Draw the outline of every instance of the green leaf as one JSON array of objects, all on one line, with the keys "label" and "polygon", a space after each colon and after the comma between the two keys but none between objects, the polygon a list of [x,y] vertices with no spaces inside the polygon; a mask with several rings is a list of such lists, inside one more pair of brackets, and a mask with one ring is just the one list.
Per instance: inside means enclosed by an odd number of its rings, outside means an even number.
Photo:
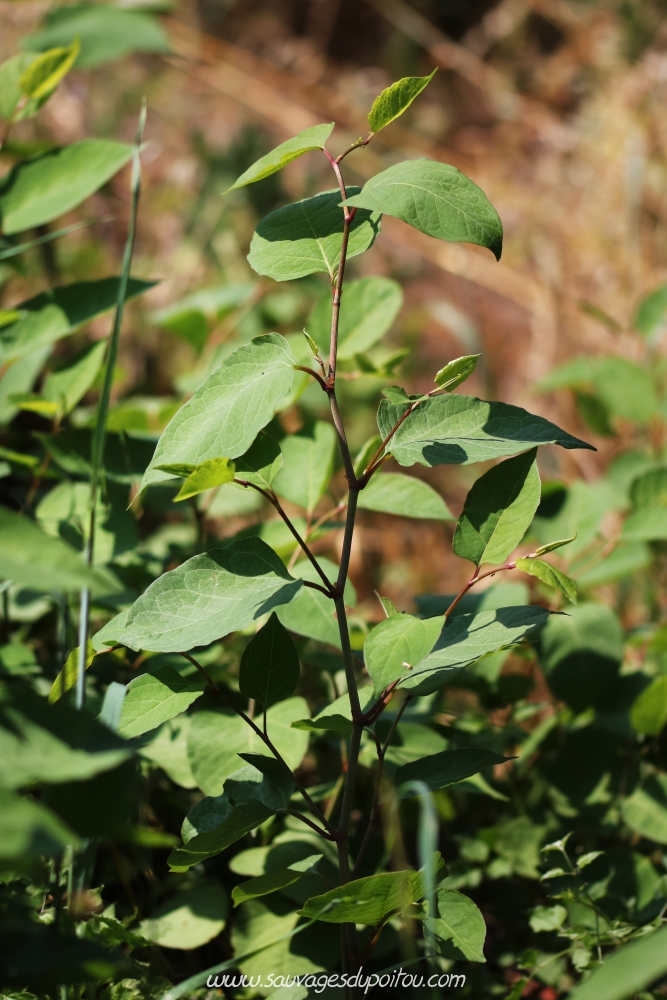
[{"label": "green leaf", "polygon": [[172,667],[166,665],[151,673],[143,674],[129,683],[123,705],[118,734],[128,739],[138,736],[155,728],[183,712],[198,698],[203,694],[206,685],[201,681],[191,681],[184,678]]},{"label": "green leaf", "polygon": [[283,889],[295,883],[316,869],[318,863],[322,858],[323,854],[315,854],[286,868],[281,869],[255,877],[235,887],[232,891],[232,897],[235,907],[248,900],[261,897]]},{"label": "green leaf", "polygon": [[577,536],[576,534],[571,537],[557,540],[538,547],[535,551],[536,556],[541,556],[557,549],[576,540]]},{"label": "green leaf", "polygon": [[139,750],[140,756],[149,760],[163,769],[172,781],[181,787],[191,789],[196,787],[196,781],[193,776],[187,754],[187,739],[191,722],[191,717],[187,715],[181,715],[174,719],[170,720],[157,729],[148,743],[142,740],[142,745]]},{"label": "green leaf", "polygon": [[207,645],[219,638],[248,625],[277,606],[293,600],[302,590],[302,581],[293,579],[273,550],[258,538],[249,537],[223,543],[217,548],[193,557],[153,582],[130,609],[126,626],[117,641],[131,648],[170,652],[188,650],[196,646]]},{"label": "green leaf", "polygon": [[661,774],[651,776],[627,798],[622,802],[621,809],[622,817],[629,828],[637,834],[659,844],[667,844],[667,775]]},{"label": "green leaf", "polygon": [[478,567],[483,563],[501,565],[520,543],[532,521],[540,501],[541,487],[536,461],[536,447],[525,453],[509,459],[492,468],[476,481],[469,492],[457,523],[452,545],[455,554],[471,561]]},{"label": "green leaf", "polygon": [[424,620],[405,614],[390,616],[372,629],[366,639],[364,647],[364,659],[367,670],[374,682],[375,695],[379,695],[385,688],[425,659],[432,649],[441,633],[445,621],[441,616]]},{"label": "green leaf", "polygon": [[283,466],[275,479],[274,488],[278,495],[303,508],[311,515],[322,497],[332,477],[336,444],[336,433],[332,424],[318,420],[313,425],[283,439],[281,443]]},{"label": "green leaf", "polygon": [[[358,353],[366,351],[376,343],[388,332],[403,304],[403,293],[400,285],[395,281],[382,277],[368,277],[345,284],[340,306],[338,354],[339,360],[350,360]],[[322,351],[328,354],[332,316],[332,297],[330,291],[317,303],[308,321],[309,330]]]},{"label": "green leaf", "polygon": [[180,848],[173,850],[169,856],[168,861],[171,870],[183,872],[194,865],[218,854],[269,818],[273,813],[258,800],[249,799],[233,806],[228,802],[228,811],[223,820],[214,829],[198,834]]},{"label": "green leaf", "polygon": [[662,730],[667,722],[667,674],[654,679],[641,693],[634,701],[630,710],[630,721],[635,731],[646,735],[657,736]]},{"label": "green leaf", "polygon": [[[91,320],[116,306],[120,278],[113,277],[96,281],[76,283],[51,289],[19,304],[17,310],[20,318],[0,331],[0,360],[5,364],[26,357],[68,335]],[[131,279],[128,283],[127,300],[132,299],[152,288],[157,283]],[[98,344],[90,350],[99,349]]]},{"label": "green leaf", "polygon": [[[576,576],[576,582],[579,589],[591,589],[637,573],[649,567],[652,562],[652,555],[650,547],[643,542],[635,541],[625,543],[626,535],[622,532],[624,543],[619,544],[610,555],[583,572],[577,571]],[[658,530],[653,520],[653,511],[645,513],[649,521],[648,528],[652,534]]]},{"label": "green leaf", "polygon": [[645,368],[618,356],[602,357],[582,357],[557,368],[539,384],[538,390],[544,392],[560,388],[584,389],[592,387],[596,396],[609,414],[644,425],[651,419],[658,407],[658,399],[654,374]]},{"label": "green leaf", "polygon": [[486,655],[512,646],[531,635],[545,623],[551,613],[542,607],[505,607],[474,614],[460,614],[448,619],[432,652],[400,681],[400,686],[414,694],[424,695],[435,691],[451,677],[453,671],[459,670]]},{"label": "green leaf", "polygon": [[[295,601],[288,606],[287,603],[277,610],[277,615],[284,626],[294,633],[312,638],[324,643],[340,648],[340,635],[333,601],[322,593],[310,588],[304,588]],[[323,585],[321,579],[310,562],[306,560],[300,560],[293,569],[294,574],[305,580]],[[327,559],[321,557],[317,560],[330,581],[335,581],[339,569]],[[345,599],[347,604],[353,606],[356,602],[356,595],[349,579],[345,586]]]},{"label": "green leaf", "polygon": [[[405,419],[392,438],[389,448],[400,465],[408,466],[417,462],[427,466],[442,464],[468,464],[516,454],[539,444],[557,444],[567,449],[584,448],[595,450],[592,446],[570,435],[542,417],[531,414],[521,408],[498,402],[486,402],[473,397],[458,395],[448,395],[426,399]],[[407,403],[397,404],[385,399],[380,404],[378,412],[378,428],[384,440],[409,407]]]},{"label": "green leaf", "polygon": [[107,346],[105,341],[100,341],[84,349],[66,366],[48,374],[45,380],[42,392],[43,398],[57,407],[57,412],[63,416],[69,414],[93,385],[103,363]]},{"label": "green leaf", "polygon": [[568,910],[563,906],[558,905],[550,907],[539,906],[534,908],[531,914],[529,922],[532,930],[537,933],[558,930],[562,927],[568,916]]},{"label": "green leaf", "polygon": [[291,638],[274,611],[267,622],[251,640],[244,650],[241,660],[239,676],[239,690],[245,697],[256,700],[264,708],[291,695],[299,681],[300,669],[298,653]]},{"label": "green leaf", "polygon": [[[292,722],[292,728],[308,732],[331,731],[342,737],[348,737],[352,731],[352,719],[349,695],[346,693],[338,698],[311,719],[300,719]],[[373,700],[373,686],[367,686],[359,689],[359,698],[362,711],[367,710]]]},{"label": "green leaf", "polygon": [[662,325],[667,307],[667,284],[653,291],[641,301],[636,312],[633,324],[634,328],[644,335],[649,336],[656,332]]},{"label": "green leaf", "polygon": [[577,604],[577,585],[575,581],[557,568],[542,560],[535,558],[521,558],[516,561],[516,568],[538,579],[542,582],[558,591],[569,601],[573,604]]},{"label": "green leaf", "polygon": [[169,479],[171,474],[159,471],[160,465],[189,464],[196,465],[221,455],[234,459],[246,452],[261,429],[271,420],[278,405],[290,390],[293,381],[295,360],[285,339],[277,333],[256,338],[230,355],[206,380],[170,422],[159,440],[155,453],[142,479],[141,488]]},{"label": "green leaf", "polygon": [[[357,454],[354,459],[354,465],[355,473],[359,478],[380,447],[382,440],[380,435],[376,434],[369,438],[363,445]],[[360,500],[363,495],[363,493],[360,493]]]},{"label": "green leaf", "polygon": [[471,899],[455,889],[441,888],[437,892],[438,919],[427,920],[427,925],[435,936],[437,949],[444,956],[451,959],[485,962],[483,949],[486,933],[486,926],[481,912]]},{"label": "green leaf", "polygon": [[423,77],[406,77],[396,82],[381,92],[374,102],[368,116],[368,120],[372,133],[377,133],[401,115],[432,80],[437,71],[437,67],[430,75]]},{"label": "green leaf", "polygon": [[[49,535],[58,536],[83,553],[90,530],[90,485],[84,482],[73,482],[65,480],[44,496],[38,505],[35,512],[38,523]],[[95,514],[95,545],[94,565],[103,565],[136,547],[138,538],[136,521],[132,513],[125,509],[125,493],[120,504],[116,493],[116,502],[106,505],[98,498]],[[108,492],[109,499],[114,500],[113,487]]]},{"label": "green leaf", "polygon": [[[291,280],[313,273],[323,271],[333,277],[341,254],[343,227],[343,213],[340,208],[340,191],[335,189],[314,196],[276,210],[260,221],[252,238],[248,260],[254,270],[277,281]],[[351,224],[347,256],[348,259],[365,251],[372,245],[380,229],[380,217],[378,213],[359,211]]]},{"label": "green leaf", "polygon": [[280,448],[276,441],[266,433],[261,430],[254,442],[246,453],[238,458],[235,463],[238,477],[246,481],[252,483],[266,490],[271,489],[273,481],[284,465]]},{"label": "green leaf", "polygon": [[377,511],[406,517],[432,519],[441,521],[454,520],[444,501],[433,488],[421,480],[398,473],[375,473],[367,485],[359,494],[358,505],[360,509]]},{"label": "green leaf", "polygon": [[125,742],[86,711],[78,711],[61,700],[53,705],[29,691],[4,692],[0,704],[0,787],[19,788],[38,782],[59,784],[71,781],[82,781],[117,767],[131,756],[131,751]]},{"label": "green leaf", "polygon": [[323,148],[336,123],[331,122],[309,127],[301,132],[296,136],[286,141],[258,160],[243,173],[225,193],[263,179],[280,170],[289,163],[309,151]]},{"label": "green leaf", "polygon": [[468,379],[473,373],[482,354],[464,356],[453,360],[443,367],[436,375],[434,381],[440,388],[448,392],[452,392],[456,388]]},{"label": "green leaf", "polygon": [[[54,703],[60,699],[65,692],[73,688],[77,681],[79,665],[79,647],[75,647],[69,655],[64,666],[58,674],[52,685],[48,698],[49,703]],[[97,652],[94,647],[90,639],[87,643],[86,657],[85,666],[87,670],[90,667]]]},{"label": "green leaf", "polygon": [[[174,499],[174,502],[186,500],[205,491],[225,484],[234,480],[235,472],[235,464],[227,458],[213,458],[205,461],[195,467],[188,475],[179,492]],[[173,466],[160,466],[161,471],[168,471],[174,468]]]},{"label": "green leaf", "polygon": [[502,252],[503,228],[498,214],[479,187],[456,168],[451,165],[427,159],[416,159],[398,163],[371,178],[360,193],[347,198],[344,204],[394,216],[432,237],[445,240],[466,242],[488,247],[499,260]]},{"label": "green leaf", "polygon": [[213,882],[178,893],[154,911],[139,926],[139,931],[144,938],[162,947],[172,948],[180,950],[190,950],[200,947],[219,935],[225,925],[228,909],[228,897],[219,885]]},{"label": "green leaf", "polygon": [[619,1000],[628,1000],[640,991],[661,979],[667,971],[667,927],[663,927],[629,944],[621,945],[613,954],[605,956],[605,961],[595,969],[589,979],[575,988],[570,995],[571,1000]]},{"label": "green leaf", "polygon": [[177,303],[152,313],[150,318],[153,323],[174,333],[190,343],[198,352],[202,350],[209,336],[209,321],[219,320],[234,310],[249,303],[257,288],[253,281],[240,284],[215,286],[210,288],[203,288],[186,296]]},{"label": "green leaf", "polygon": [[488,768],[516,758],[506,757],[485,748],[467,747],[460,747],[443,751],[403,765],[396,771],[394,782],[397,787],[408,782],[417,781],[425,783],[432,792],[441,788],[472,776]]},{"label": "green leaf", "polygon": [[310,898],[298,912],[300,916],[332,923],[353,923],[370,925],[376,927],[384,923],[394,915],[403,913],[424,895],[423,873],[406,870],[378,874],[349,882],[322,895]]},{"label": "green leaf", "polygon": [[632,480],[629,492],[630,500],[635,510],[644,510],[648,508],[667,508],[667,468],[663,467],[650,468]]},{"label": "green leaf", "polygon": [[19,85],[19,80],[23,73],[36,58],[33,54],[21,53],[0,64],[0,118],[8,122],[14,117],[17,106],[23,97],[23,93]]},{"label": "green leaf", "polygon": [[90,568],[84,562],[81,555],[60,539],[46,534],[33,522],[5,508],[0,508],[0,578],[27,585],[41,591],[57,590],[78,590],[88,586],[97,594],[113,594],[120,589],[119,584],[111,574],[101,568]]},{"label": "green leaf", "polygon": [[[199,787],[208,795],[219,795],[225,782],[238,768],[238,754],[267,754],[266,746],[239,716],[218,712],[198,711],[193,717],[188,738],[188,754],[193,773]],[[308,716],[308,706],[304,699],[292,697],[271,707],[267,713],[267,732],[273,744],[293,771],[299,766],[308,748],[308,735],[299,733],[290,727],[292,722]]]},{"label": "green leaf", "polygon": [[19,863],[44,856],[53,857],[61,855],[63,849],[76,842],[76,837],[60,819],[48,809],[29,798],[22,797],[0,788],[0,858],[5,862]]},{"label": "green leaf", "polygon": [[0,182],[0,209],[3,232],[8,235],[39,226],[61,216],[83,202],[116,174],[132,157],[132,146],[109,140],[98,139],[82,141],[17,165]]},{"label": "green leaf", "polygon": [[166,34],[159,20],[150,14],[142,11],[130,10],[99,4],[76,4],[71,6],[57,7],[47,12],[43,27],[21,41],[25,48],[38,51],[69,44],[77,37],[81,42],[81,51],[76,68],[87,69],[135,52],[170,53],[170,47]]},{"label": "green leaf", "polygon": [[35,58],[19,77],[19,88],[30,98],[38,101],[48,97],[56,88],[60,82],[73,66],[80,52],[80,43],[76,38],[69,46],[52,48]]}]

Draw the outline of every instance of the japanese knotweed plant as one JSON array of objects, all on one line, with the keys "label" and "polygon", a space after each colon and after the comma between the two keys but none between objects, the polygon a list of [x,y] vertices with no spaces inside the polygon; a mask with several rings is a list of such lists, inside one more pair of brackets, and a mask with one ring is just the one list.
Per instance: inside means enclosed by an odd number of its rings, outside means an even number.
[{"label": "japanese knotweed plant", "polygon": [[[327,147],[334,123],[310,127],[251,165],[229,190],[260,181],[303,154],[318,150],[328,161],[336,184],[328,190],[272,212],[256,226],[248,258],[256,272],[282,282],[325,271],[331,282],[331,297],[317,308],[306,337],[311,363],[302,363],[283,336],[270,332],[237,349],[210,375],[164,429],[140,488],[181,478],[179,502],[226,483],[260,494],[273,506],[295,540],[301,557],[288,567],[262,537],[245,535],[218,544],[158,578],[130,608],[99,632],[93,643],[184,655],[201,673],[206,688],[230,713],[199,713],[191,756],[198,783],[210,795],[192,809],[183,827],[183,843],[168,858],[172,871],[181,872],[221,852],[277,814],[290,814],[335,848],[339,868],[327,891],[309,898],[298,912],[307,919],[342,925],[342,970],[349,973],[370,956],[387,921],[399,915],[425,921],[425,938],[436,950],[483,962],[484,921],[472,901],[452,889],[434,890],[444,871],[439,855],[425,857],[422,870],[379,871],[362,877],[365,853],[384,798],[422,794],[471,776],[507,758],[482,748],[446,750],[399,766],[384,797],[383,762],[400,720],[410,702],[433,694],[469,663],[530,637],[550,616],[545,607],[511,607],[448,618],[465,591],[487,575],[519,567],[576,599],[572,582],[535,554],[507,563],[525,534],[541,498],[536,446],[552,443],[567,449],[590,447],[548,421],[511,405],[453,393],[474,370],[479,355],[455,359],[436,373],[432,391],[414,396],[398,385],[386,388],[377,413],[378,433],[353,457],[337,395],[338,359],[366,360],[363,352],[386,332],[396,312],[391,281],[371,278],[345,284],[347,259],[369,250],[380,233],[382,214],[390,214],[436,239],[476,243],[501,257],[502,221],[480,188],[454,166],[426,159],[403,161],[371,178],[362,189],[345,185],[343,162],[407,109],[431,78],[408,78],[395,83],[377,98],[369,115],[371,132],[335,157]],[[348,575],[358,507],[415,513],[424,502],[417,479],[381,470],[390,457],[402,467],[469,464],[505,458],[475,482],[454,533],[453,551],[473,563],[472,579],[447,611],[424,620],[401,612],[383,600],[386,618],[368,633],[361,658],[352,648],[347,610],[354,598]],[[341,649],[346,689],[311,720],[304,699],[292,697],[300,677],[299,657],[290,633],[315,637]],[[297,775],[309,741],[328,734],[342,739],[341,776],[328,806],[321,808]],[[304,376],[318,385],[332,417],[279,442],[264,430]],[[196,649],[241,630],[253,633],[240,662],[239,699],[217,685],[199,661]],[[129,687],[118,732],[133,737],[156,725],[155,691],[149,685]],[[279,890],[317,871],[318,855],[305,864],[251,879],[234,890],[236,904]],[[339,565],[317,556],[310,545],[314,535],[346,510]],[[330,482],[337,444],[348,492],[332,510],[314,521],[314,510]],[[200,695],[201,684],[176,691],[165,682],[159,721],[175,716]],[[363,750],[363,766],[375,768],[375,798],[363,803],[355,797]],[[352,810],[363,812],[358,848],[351,857]],[[293,519],[282,504],[284,499],[305,510],[308,519]],[[359,937],[359,924],[374,930]]]}]

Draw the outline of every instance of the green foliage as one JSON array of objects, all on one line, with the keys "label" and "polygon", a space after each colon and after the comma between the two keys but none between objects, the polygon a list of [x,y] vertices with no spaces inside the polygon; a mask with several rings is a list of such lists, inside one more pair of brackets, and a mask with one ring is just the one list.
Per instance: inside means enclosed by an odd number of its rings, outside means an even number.
[{"label": "green foliage", "polygon": [[43,51],[55,46],[66,46],[78,38],[82,44],[76,67],[89,69],[134,52],[169,53],[170,47],[164,30],[156,18],[147,13],[104,5],[75,4],[71,6],[57,7],[47,13],[43,27],[24,40],[24,47],[36,51]]},{"label": "green foliage", "polygon": [[77,206],[101,187],[129,161],[132,155],[132,147],[115,141],[98,139],[82,141],[18,165],[3,178],[0,184],[0,210],[4,233],[9,235],[50,222]]},{"label": "green foliage", "polygon": [[376,133],[389,124],[402,114],[431,81],[438,69],[436,69],[427,77],[406,77],[396,82],[381,92],[374,102],[367,118],[372,132]]},{"label": "green foliage", "polygon": [[234,630],[242,629],[278,605],[288,603],[298,595],[302,588],[302,581],[293,579],[273,550],[257,537],[231,541],[207,553],[193,557],[182,565],[156,580],[132,606],[119,642],[131,648],[170,652],[206,645]]},{"label": "green foliage", "polygon": [[300,671],[298,654],[289,634],[273,612],[266,623],[245,648],[240,664],[239,681],[239,689],[244,696],[256,700],[265,709],[275,702],[282,700],[293,693],[299,678]]},{"label": "green foliage", "polygon": [[489,248],[498,260],[502,251],[503,228],[499,216],[479,187],[452,165],[424,159],[417,159],[397,164],[378,174],[366,183],[361,193],[347,198],[346,205],[395,216],[430,236],[443,240],[469,242]]},{"label": "green foliage", "polygon": [[[476,368],[480,354],[454,359],[439,370],[431,393],[396,385],[386,384],[407,354],[402,289],[392,277],[357,277],[347,261],[373,246],[384,211],[439,239],[478,243],[500,256],[503,225],[480,189],[452,166],[424,159],[395,164],[343,196],[340,185],[285,206],[271,176],[298,156],[327,142],[334,125],[316,125],[263,156],[257,147],[212,166],[192,221],[192,240],[211,193],[240,174],[229,210],[246,225],[261,200],[270,214],[257,222],[248,257],[255,271],[281,281],[322,272],[334,293],[314,278],[282,292],[260,281],[229,284],[217,226],[207,246],[223,273],[148,317],[161,350],[177,349],[178,375],[162,399],[126,394],[127,379],[116,363],[124,304],[154,284],[129,278],[139,184],[142,117],[135,147],[95,138],[60,148],[10,146],[15,164],[0,182],[4,256],[21,284],[44,288],[37,242],[67,235],[72,226],[27,240],[12,235],[42,226],[82,204],[134,156],[130,228],[120,278],[102,276],[103,257],[76,252],[55,262],[71,281],[0,310],[0,473],[6,505],[0,512],[0,985],[15,1000],[95,993],[102,1000],[173,1000],[208,987],[235,995],[237,986],[206,986],[210,973],[289,976],[333,970],[351,965],[378,971],[412,961],[467,976],[466,991],[480,999],[547,987],[559,995],[629,997],[665,974],[662,938],[667,891],[660,851],[667,842],[666,687],[663,574],[667,489],[663,450],[664,390],[657,335],[664,315],[663,288],[640,304],[634,326],[650,340],[634,357],[582,357],[550,374],[542,389],[571,388],[580,416],[599,434],[612,435],[615,458],[596,482],[539,481],[538,446],[592,447],[525,409],[455,393]],[[163,28],[146,12],[97,4],[52,9],[29,51],[0,66],[0,110],[9,128],[39,108],[72,65],[88,67],[133,51],[168,51]],[[370,114],[371,135],[339,154],[335,170],[409,106],[432,77],[402,79],[380,95]],[[452,518],[441,494],[460,510],[451,548],[476,568],[457,594],[409,594],[412,579],[455,579],[441,564]],[[84,326],[115,307],[110,344]],[[580,606],[547,610],[543,584]],[[391,528],[372,513],[433,522]],[[354,527],[360,509],[366,544],[358,547]],[[417,463],[425,467],[419,479],[396,470]],[[539,468],[562,468],[556,451]],[[477,471],[437,468],[485,462]],[[338,361],[329,368],[332,325]]]},{"label": "green foliage", "polygon": [[[257,227],[252,239],[248,260],[252,268],[259,274],[268,276],[277,281],[293,280],[317,272],[324,272],[333,277],[340,255],[343,237],[343,217],[339,207],[340,191],[335,189],[278,209],[264,218]],[[371,247],[380,229],[380,213],[362,210],[357,212],[350,228],[347,258],[358,255]]]},{"label": "green foliage", "polygon": [[[417,463],[427,466],[443,464],[468,464],[516,454],[539,444],[557,444],[567,449],[592,447],[561,430],[553,424],[520,408],[497,402],[485,402],[474,397],[452,395],[432,398],[420,403],[402,423],[391,440],[390,449],[399,464],[407,466]],[[378,410],[378,427],[383,439],[407,411],[409,404],[383,399]]]},{"label": "green foliage", "polygon": [[280,170],[286,165],[310,150],[323,148],[333,129],[335,123],[326,123],[305,129],[295,137],[283,143],[258,160],[241,175],[227,191],[233,190],[261,180]]},{"label": "green foliage", "polygon": [[536,448],[494,467],[477,480],[467,496],[463,511],[457,522],[453,543],[453,551],[459,556],[470,560],[478,567],[483,563],[498,565],[504,562],[521,541],[531,523],[540,501],[541,488],[536,462]]}]

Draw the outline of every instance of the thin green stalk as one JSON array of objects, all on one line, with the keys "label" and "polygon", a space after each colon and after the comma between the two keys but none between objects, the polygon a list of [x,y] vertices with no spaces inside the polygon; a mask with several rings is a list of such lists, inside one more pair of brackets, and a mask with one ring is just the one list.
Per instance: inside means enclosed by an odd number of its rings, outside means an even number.
[{"label": "thin green stalk", "polygon": [[[128,233],[125,246],[116,307],[107,356],[103,386],[99,402],[92,441],[91,460],[92,465],[88,538],[85,551],[85,558],[88,565],[92,565],[94,560],[95,532],[95,520],[98,494],[103,471],[108,414],[125,304],[136,231],[136,220],[141,187],[141,170],[140,159],[141,143],[146,120],[146,105],[144,101],[140,114],[134,145],[131,188],[132,197]],[[82,709],[85,699],[85,675],[89,617],[91,592],[89,588],[83,588],[81,596],[78,642],[79,646],[76,694],[76,708]]]}]

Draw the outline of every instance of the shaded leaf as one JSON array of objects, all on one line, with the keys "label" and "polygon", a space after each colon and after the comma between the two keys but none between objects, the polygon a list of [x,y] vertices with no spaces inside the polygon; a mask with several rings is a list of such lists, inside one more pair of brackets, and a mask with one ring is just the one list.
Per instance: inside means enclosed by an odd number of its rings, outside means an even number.
[{"label": "shaded leaf", "polygon": [[[350,360],[357,354],[367,350],[380,340],[391,327],[403,303],[403,293],[400,285],[391,279],[373,276],[345,283],[340,307],[339,322],[338,359]],[[316,305],[308,321],[309,330],[322,351],[328,355],[332,316],[332,293],[327,293]]]},{"label": "shaded leaf", "polygon": [[[567,449],[584,448],[595,450],[592,446],[570,435],[545,419],[529,413],[521,408],[498,402],[486,402],[476,398],[453,394],[431,398],[424,401],[406,418],[391,440],[389,448],[400,465],[408,466],[416,462],[428,466],[443,464],[467,464],[515,454],[540,444],[557,444]],[[394,403],[385,398],[380,404],[378,412],[378,428],[384,440],[405,413],[409,403]]]},{"label": "shaded leaf", "polygon": [[[278,617],[284,626],[291,631],[340,648],[340,635],[333,600],[320,592],[310,588],[304,588],[295,601],[289,606],[285,603],[277,612]],[[292,571],[302,579],[322,585],[322,581],[309,560],[300,560]],[[326,558],[318,558],[318,562],[331,582],[335,581],[339,569]],[[353,606],[356,602],[356,595],[349,578],[345,586],[345,599],[347,604]]]},{"label": "shaded leaf", "polygon": [[333,470],[336,442],[336,433],[332,424],[318,420],[313,425],[283,439],[281,443],[283,462],[282,468],[275,478],[274,488],[278,495],[303,508],[311,514],[322,497],[329,483]]},{"label": "shaded leaf", "polygon": [[667,775],[662,774],[651,776],[627,798],[622,802],[621,809],[622,816],[625,822],[635,833],[659,844],[667,844]]},{"label": "shaded leaf", "polygon": [[535,558],[521,558],[516,561],[516,568],[538,579],[542,582],[558,591],[569,601],[573,604],[577,604],[577,585],[575,581],[557,568],[542,560]]},{"label": "shaded leaf", "polygon": [[315,854],[286,868],[261,875],[251,879],[235,887],[232,891],[232,897],[235,907],[246,901],[276,892],[293,884],[314,870],[323,855]]},{"label": "shaded leaf", "polygon": [[467,242],[490,248],[497,260],[501,257],[503,233],[501,220],[481,189],[456,168],[448,164],[426,159],[416,159],[398,163],[371,178],[360,193],[347,198],[345,204],[394,216],[433,237],[445,240]]},{"label": "shaded leaf", "polygon": [[234,183],[225,193],[263,179],[278,171],[288,164],[308,151],[323,148],[333,129],[335,123],[331,122],[309,127],[294,137],[281,144],[250,166]]},{"label": "shaded leaf", "polygon": [[430,75],[423,77],[406,77],[396,82],[381,92],[374,102],[368,116],[368,121],[372,132],[376,133],[393,121],[403,113],[432,80],[437,70],[436,68]]},{"label": "shaded leaf", "polygon": [[433,791],[470,777],[485,769],[515,758],[503,756],[485,748],[466,747],[443,750],[441,753],[424,757],[419,760],[405,764],[398,768],[394,777],[394,782],[397,787],[411,781],[419,781],[424,783]]},{"label": "shaded leaf", "polygon": [[217,883],[209,883],[178,893],[150,914],[139,926],[140,933],[149,941],[161,946],[181,950],[189,950],[200,947],[219,935],[223,929],[228,911],[228,899],[226,894]]},{"label": "shaded leaf", "polygon": [[649,336],[657,331],[662,325],[667,307],[667,284],[657,289],[644,298],[640,303],[634,318],[633,327],[644,335]]},{"label": "shaded leaf", "polygon": [[27,798],[19,796],[7,790],[0,789],[0,857],[4,862],[11,861],[17,864],[43,856],[52,857],[60,855],[64,848],[76,841],[75,835],[56,815],[45,807]]},{"label": "shaded leaf", "polygon": [[433,519],[442,521],[454,519],[444,501],[433,488],[421,480],[398,473],[375,473],[367,485],[359,494],[358,508],[376,511],[407,517]]},{"label": "shaded leaf", "polygon": [[256,338],[230,355],[206,380],[172,419],[159,440],[155,453],[142,479],[141,488],[170,478],[170,474],[159,470],[160,465],[189,464],[196,465],[221,455],[234,459],[248,450],[258,433],[273,417],[276,407],[289,391],[294,377],[294,358],[285,339],[277,333]]},{"label": "shaded leaf", "polygon": [[283,466],[283,460],[280,448],[276,441],[266,433],[262,430],[246,453],[235,460],[238,477],[259,486],[264,489],[270,489],[274,479]]},{"label": "shaded leaf", "polygon": [[[3,364],[25,357],[67,336],[86,323],[116,306],[120,278],[112,277],[97,281],[81,282],[50,289],[18,305],[16,311],[19,315],[15,322],[3,327],[0,333],[0,356]],[[132,299],[154,287],[156,283],[129,278],[126,300]],[[58,378],[55,372],[52,378]]]},{"label": "shaded leaf", "polygon": [[531,523],[540,501],[541,487],[536,462],[536,448],[509,459],[492,468],[476,481],[469,492],[457,523],[452,545],[455,554],[471,561],[477,566],[483,563],[500,565],[517,547]]},{"label": "shaded leaf", "polygon": [[641,693],[634,701],[630,710],[630,721],[635,731],[647,735],[656,736],[660,733],[667,722],[667,674],[654,679]]},{"label": "shaded leaf", "polygon": [[132,146],[110,140],[97,139],[78,142],[17,165],[0,182],[0,209],[4,234],[8,235],[42,225],[64,214],[80,204],[101,187],[129,161],[132,155]]},{"label": "shaded leaf", "polygon": [[535,632],[547,621],[550,611],[540,607],[505,607],[476,614],[461,614],[448,619],[431,653],[400,681],[400,686],[414,694],[427,694],[436,690],[450,678],[453,671],[458,670],[474,662],[483,656],[514,645]]},{"label": "shaded leaf", "polygon": [[257,537],[227,541],[217,548],[193,557],[177,568],[164,574],[151,584],[130,610],[124,630],[118,638],[120,643],[134,649],[173,652],[208,644],[233,631],[244,628],[278,605],[292,601],[302,589],[302,581],[293,579],[273,550]]},{"label": "shaded leaf", "polygon": [[[311,719],[300,719],[292,722],[292,728],[309,732],[328,731],[333,732],[343,737],[349,736],[352,731],[352,719],[349,695],[345,693],[317,714]],[[367,686],[359,689],[359,698],[362,711],[367,710],[373,701],[373,686]]]},{"label": "shaded leaf", "polygon": [[[199,787],[208,795],[219,795],[225,782],[238,768],[238,754],[266,755],[268,751],[264,743],[239,716],[218,712],[199,711],[193,716],[188,739],[188,755],[193,773]],[[273,744],[292,770],[299,766],[308,748],[308,736],[297,732],[290,727],[293,721],[307,717],[309,713],[307,704],[304,699],[294,697],[273,705],[267,712],[267,733]]]},{"label": "shaded leaf", "polygon": [[86,565],[80,555],[62,540],[46,534],[33,522],[5,508],[0,508],[0,577],[30,586],[39,590],[79,590],[84,587],[91,587],[95,594],[110,594],[119,591],[120,586],[113,576],[100,567],[91,568]]},{"label": "shaded leaf", "polygon": [[[252,239],[248,259],[251,266],[257,273],[269,276],[277,281],[291,280],[313,273],[323,271],[333,277],[341,252],[343,228],[343,213],[340,208],[340,191],[335,189],[275,210],[259,222]],[[366,251],[373,243],[380,229],[380,214],[367,211],[358,211],[351,225],[347,259]]]},{"label": "shaded leaf", "polygon": [[310,898],[298,912],[300,916],[332,923],[353,923],[379,926],[393,915],[403,913],[423,897],[425,889],[423,872],[405,870],[378,874],[349,882],[322,895]]},{"label": "shaded leaf", "polygon": [[239,690],[245,697],[256,700],[264,708],[291,695],[298,683],[300,672],[299,658],[294,643],[274,611],[266,623],[247,645],[242,655],[239,674]]},{"label": "shaded leaf", "polygon": [[101,368],[105,355],[107,346],[105,341],[100,341],[84,349],[66,366],[48,374],[45,380],[42,392],[43,399],[54,404],[61,415],[67,415],[72,411],[92,386]]}]

